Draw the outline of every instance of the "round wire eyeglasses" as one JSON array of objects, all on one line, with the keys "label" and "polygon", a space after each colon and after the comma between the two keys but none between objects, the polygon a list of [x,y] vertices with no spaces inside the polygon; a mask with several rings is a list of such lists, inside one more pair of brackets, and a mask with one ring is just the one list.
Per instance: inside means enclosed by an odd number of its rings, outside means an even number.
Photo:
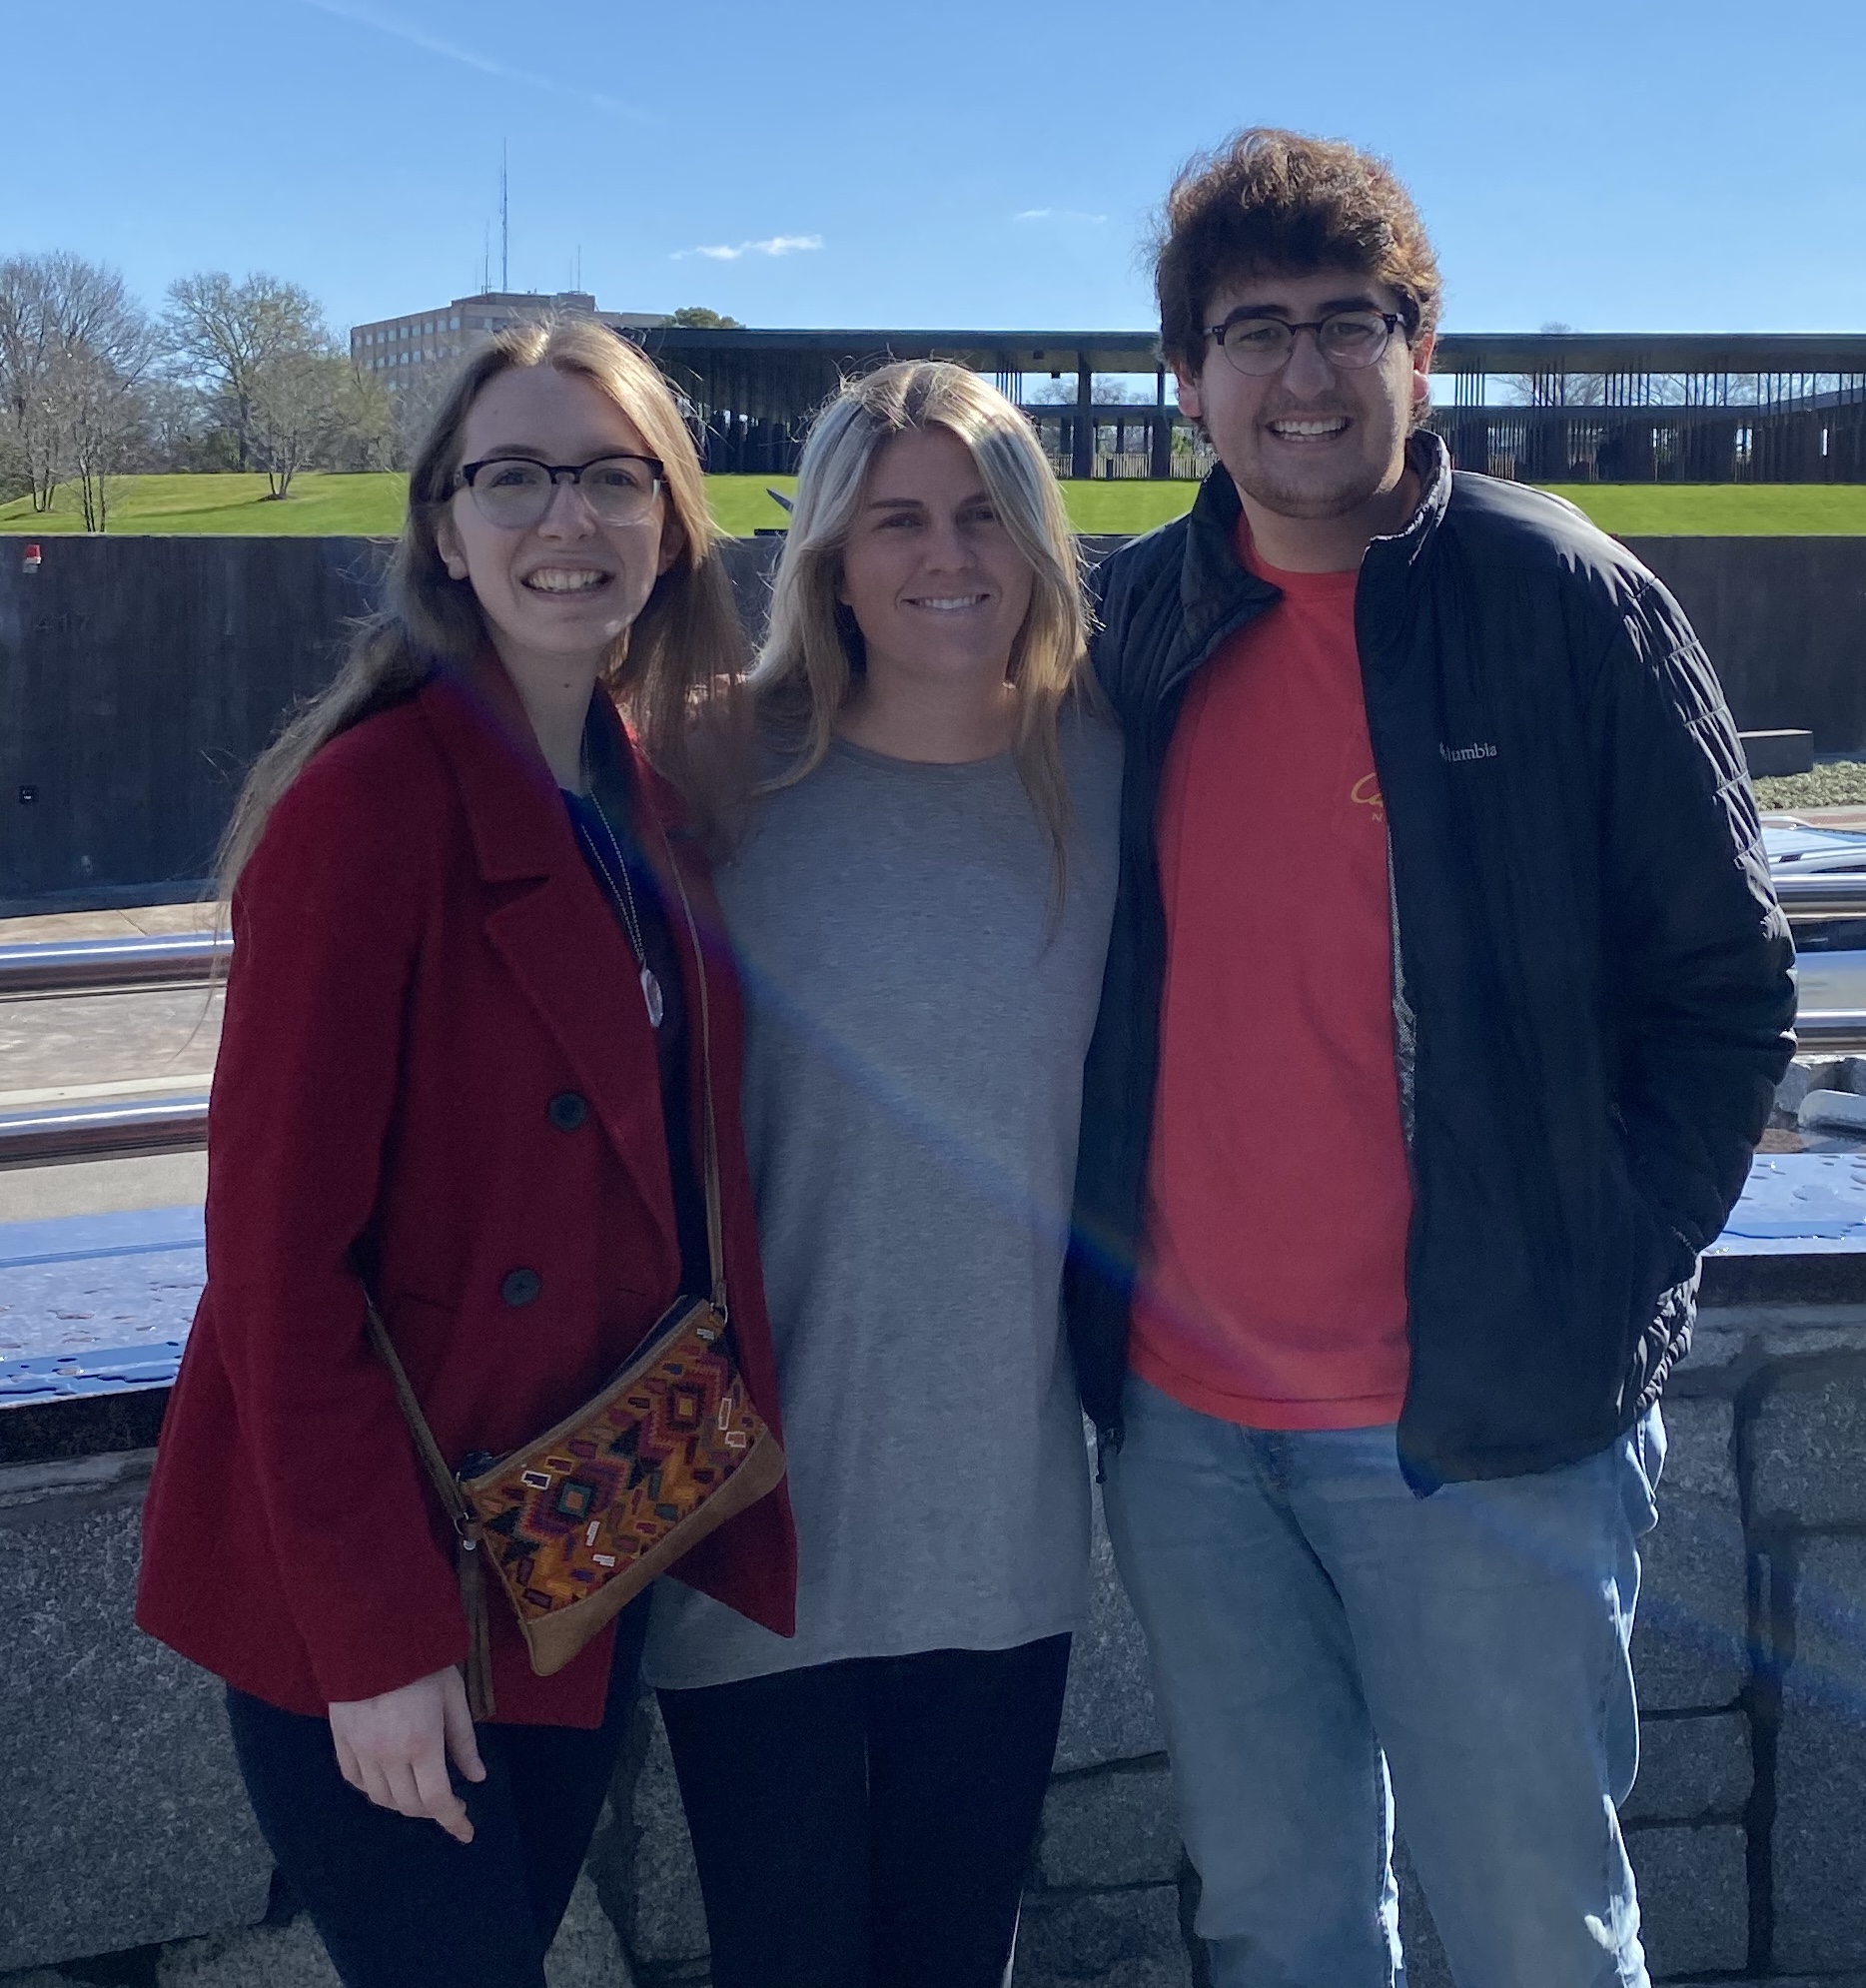
[{"label": "round wire eyeglasses", "polygon": [[1402,321],[1400,314],[1358,310],[1332,313],[1317,321],[1296,323],[1269,316],[1239,316],[1205,329],[1237,371],[1252,377],[1277,373],[1289,362],[1299,333],[1312,333],[1321,354],[1332,366],[1356,371],[1377,364]]}]

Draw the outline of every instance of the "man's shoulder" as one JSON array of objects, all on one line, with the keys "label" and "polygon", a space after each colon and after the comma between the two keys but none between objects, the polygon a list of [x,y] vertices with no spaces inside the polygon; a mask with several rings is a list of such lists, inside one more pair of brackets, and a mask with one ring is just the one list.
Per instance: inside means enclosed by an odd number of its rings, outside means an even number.
[{"label": "man's shoulder", "polygon": [[1127,597],[1167,576],[1176,582],[1182,567],[1191,526],[1190,511],[1168,521],[1143,534],[1126,540],[1104,554],[1093,568],[1097,594],[1104,600]]},{"label": "man's shoulder", "polygon": [[1148,685],[1156,679],[1162,654],[1184,637],[1183,582],[1191,523],[1188,515],[1170,521],[1108,553],[1088,575],[1092,665],[1117,716],[1124,725],[1137,720],[1149,699]]},{"label": "man's shoulder", "polygon": [[1546,491],[1469,472],[1453,471],[1443,525],[1478,568],[1556,587],[1576,587],[1622,603],[1651,585],[1653,576],[1627,547],[1603,531],[1575,504]]}]

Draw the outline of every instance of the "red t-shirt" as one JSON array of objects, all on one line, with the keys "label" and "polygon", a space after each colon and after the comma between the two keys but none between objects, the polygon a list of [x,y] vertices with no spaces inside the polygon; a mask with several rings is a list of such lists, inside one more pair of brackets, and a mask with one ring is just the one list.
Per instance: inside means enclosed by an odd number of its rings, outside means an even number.
[{"label": "red t-shirt", "polygon": [[1195,1410],[1245,1426],[1286,1431],[1372,1427],[1397,1419],[1407,1382],[1405,1251],[1411,1196],[1400,1121],[1395,1041],[1386,819],[1369,735],[1354,623],[1357,572],[1285,573],[1255,560],[1241,520],[1240,556],[1284,595],[1209,661],[1191,688],[1168,755],[1157,823],[1168,945],[1141,1286],[1135,1310],[1131,1365],[1141,1377]]}]

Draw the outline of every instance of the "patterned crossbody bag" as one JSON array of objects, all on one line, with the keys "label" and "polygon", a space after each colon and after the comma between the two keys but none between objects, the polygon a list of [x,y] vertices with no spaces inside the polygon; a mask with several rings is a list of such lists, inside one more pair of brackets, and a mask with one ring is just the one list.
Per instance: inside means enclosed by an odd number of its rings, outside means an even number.
[{"label": "patterned crossbody bag", "polygon": [[775,1488],[786,1471],[781,1447],[746,1391],[735,1353],[726,1294],[706,968],[691,907],[676,865],[673,872],[698,970],[704,1115],[704,1184],[711,1296],[677,1298],[621,1370],[600,1391],[530,1443],[467,1474],[449,1469],[373,1300],[369,1304],[370,1336],[389,1370],[425,1467],[456,1530],[458,1568],[470,1639],[466,1684],[473,1718],[493,1716],[484,1571],[487,1557],[515,1612],[536,1675],[561,1670],[633,1597],[709,1533]]}]

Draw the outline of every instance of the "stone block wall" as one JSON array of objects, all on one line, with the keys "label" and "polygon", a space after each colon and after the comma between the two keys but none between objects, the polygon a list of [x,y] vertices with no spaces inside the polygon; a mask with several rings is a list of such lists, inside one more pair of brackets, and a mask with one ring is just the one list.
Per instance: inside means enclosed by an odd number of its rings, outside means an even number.
[{"label": "stone block wall", "polygon": [[[1642,1701],[1642,1773],[1622,1817],[1641,1887],[1651,1968],[1660,1981],[1742,1980],[1866,1987],[1866,1304],[1725,1304],[1702,1315],[1695,1349],[1669,1391],[1660,1528],[1649,1538],[1634,1650]],[[0,1471],[0,1654],[10,1710],[0,1733],[0,1838],[13,1846],[0,1907],[0,1988],[68,1988],[79,1956],[116,1954],[111,1980],[178,1988],[331,1988],[334,1978],[305,1922],[279,1896],[239,1793],[213,1684],[137,1635],[128,1622],[138,1505],[148,1454]],[[1206,1978],[1190,1929],[1197,1891],[1180,1843],[1143,1645],[1098,1526],[1094,1618],[1077,1646],[1061,1743],[1026,1902],[1017,1976],[1021,1988],[1194,1988]],[[550,1974],[551,1988],[696,1988],[706,1980],[704,1921],[664,1738],[644,1701]],[[1402,1851],[1399,1866],[1412,1988],[1448,1988],[1450,1976]]]},{"label": "stone block wall", "polygon": [[7,1845],[0,1885],[0,1971],[48,1960],[134,1948],[260,1919],[267,1909],[272,1868],[235,1768],[217,1681],[137,1631],[130,1618],[138,1551],[138,1520],[151,1453],[0,1471],[0,1669],[6,1709],[0,1727],[0,1843]]}]

